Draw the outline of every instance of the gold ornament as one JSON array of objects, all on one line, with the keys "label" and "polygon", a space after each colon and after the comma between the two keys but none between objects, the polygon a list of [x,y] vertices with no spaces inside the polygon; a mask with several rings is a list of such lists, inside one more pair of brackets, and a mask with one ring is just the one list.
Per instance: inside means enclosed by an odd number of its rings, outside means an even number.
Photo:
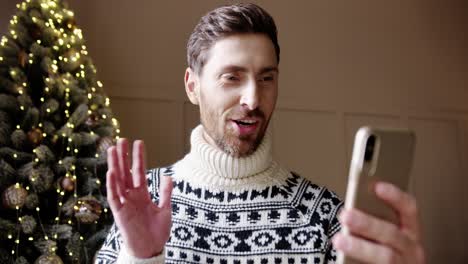
[{"label": "gold ornament", "polygon": [[102,206],[97,199],[91,196],[85,196],[87,197],[83,197],[79,198],[75,206],[75,217],[79,222],[84,223],[92,223],[97,220],[98,220],[102,212]]},{"label": "gold ornament", "polygon": [[97,125],[98,120],[98,118],[99,120],[98,115],[94,114],[96,113],[93,113],[89,114],[89,115],[87,119],[86,118],[85,124],[91,128]]},{"label": "gold ornament", "polygon": [[75,181],[70,177],[64,177],[59,180],[60,184],[61,187],[65,190],[69,192],[73,191],[75,187]]},{"label": "gold ornament", "polygon": [[61,258],[55,254],[51,253],[52,254],[45,254],[40,256],[34,263],[35,264],[63,264],[63,262]]},{"label": "gold ornament", "polygon": [[18,184],[16,184],[7,188],[3,193],[2,198],[3,204],[6,208],[15,209],[16,207],[21,208],[24,204],[26,200],[26,198],[28,194],[27,190],[22,187]]},{"label": "gold ornament", "polygon": [[43,138],[43,133],[41,129],[39,128],[34,128],[34,129],[28,132],[28,138],[31,143],[35,146],[39,145],[42,142]]}]

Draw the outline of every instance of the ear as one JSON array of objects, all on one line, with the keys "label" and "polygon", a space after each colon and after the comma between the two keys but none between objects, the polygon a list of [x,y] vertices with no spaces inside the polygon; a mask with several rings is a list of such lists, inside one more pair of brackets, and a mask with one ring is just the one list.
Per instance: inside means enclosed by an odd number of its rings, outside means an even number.
[{"label": "ear", "polygon": [[185,86],[185,90],[189,99],[193,104],[198,105],[199,103],[199,91],[200,93],[199,84],[199,78],[197,74],[189,67],[188,67],[185,72],[184,80]]}]

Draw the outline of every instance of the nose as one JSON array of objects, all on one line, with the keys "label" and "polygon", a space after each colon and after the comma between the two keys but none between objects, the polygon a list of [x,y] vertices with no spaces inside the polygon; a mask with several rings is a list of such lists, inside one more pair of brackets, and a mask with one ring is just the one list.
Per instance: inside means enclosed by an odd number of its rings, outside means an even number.
[{"label": "nose", "polygon": [[242,90],[242,93],[240,101],[241,106],[245,107],[249,110],[253,110],[257,108],[259,104],[259,88],[256,82],[254,81],[249,81]]}]

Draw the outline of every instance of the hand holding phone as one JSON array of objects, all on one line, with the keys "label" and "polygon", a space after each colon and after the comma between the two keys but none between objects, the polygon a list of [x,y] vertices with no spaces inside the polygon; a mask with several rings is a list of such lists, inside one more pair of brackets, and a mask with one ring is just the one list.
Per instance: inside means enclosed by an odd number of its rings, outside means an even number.
[{"label": "hand holding phone", "polygon": [[[405,129],[397,129],[361,127],[356,134],[351,161],[345,205],[345,221],[341,217],[342,231],[333,242],[338,251],[338,263],[344,264],[359,263],[358,259],[372,263],[385,261],[378,256],[386,255],[396,259],[398,263],[422,263],[424,259],[424,253],[420,242],[419,229],[419,218],[416,212],[408,212],[409,200],[417,208],[414,198],[406,193],[412,164],[415,141],[415,136],[412,131]],[[347,250],[341,250],[345,236],[348,245]],[[387,187],[385,192],[376,192],[376,187]]]}]

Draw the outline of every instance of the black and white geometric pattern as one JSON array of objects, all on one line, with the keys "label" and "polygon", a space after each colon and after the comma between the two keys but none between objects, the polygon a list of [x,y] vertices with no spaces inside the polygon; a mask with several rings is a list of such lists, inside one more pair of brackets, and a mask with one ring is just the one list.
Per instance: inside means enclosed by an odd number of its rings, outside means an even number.
[{"label": "black and white geometric pattern", "polygon": [[[166,245],[166,263],[240,263],[334,263],[336,257],[335,250],[331,247],[330,239],[340,228],[336,215],[343,204],[336,195],[325,188],[313,184],[309,181],[292,173],[282,185],[269,186],[261,189],[252,189],[235,192],[215,191],[191,186],[188,182],[173,177],[174,187],[172,196],[173,222],[170,238]],[[111,230],[96,260],[97,264],[110,264],[116,261],[122,241],[115,225]],[[176,173],[172,167],[149,170],[148,177],[149,189],[154,203],[158,201],[158,187],[160,175],[172,175]]]}]

